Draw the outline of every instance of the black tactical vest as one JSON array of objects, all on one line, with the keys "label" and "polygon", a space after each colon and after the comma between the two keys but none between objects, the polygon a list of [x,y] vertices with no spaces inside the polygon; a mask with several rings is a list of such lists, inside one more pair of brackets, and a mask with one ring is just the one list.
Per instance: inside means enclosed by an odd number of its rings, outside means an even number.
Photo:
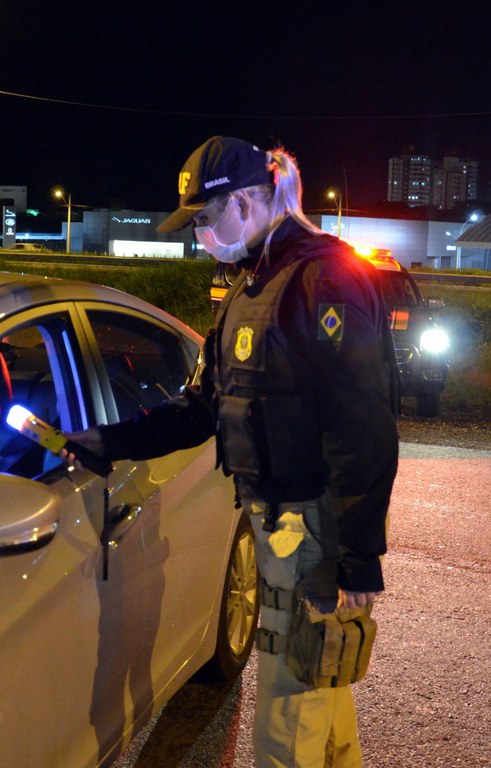
[{"label": "black tactical vest", "polygon": [[246,293],[245,275],[240,276],[225,299],[217,317],[217,331],[215,337],[214,363],[215,406],[217,421],[219,459],[225,471],[230,473],[289,481],[293,478],[316,475],[322,478],[322,432],[314,373],[289,342],[279,325],[279,314],[286,291],[298,271],[305,266],[310,258],[302,258],[278,269],[261,289],[249,288]]}]

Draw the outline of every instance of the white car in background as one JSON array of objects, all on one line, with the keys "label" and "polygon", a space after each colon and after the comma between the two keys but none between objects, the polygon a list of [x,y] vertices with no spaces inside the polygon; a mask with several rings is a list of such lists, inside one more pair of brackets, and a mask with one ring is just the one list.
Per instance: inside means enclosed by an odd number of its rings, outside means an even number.
[{"label": "white car in background", "polygon": [[15,250],[18,252],[41,252],[45,249],[39,244],[31,242],[17,242],[15,245]]},{"label": "white car in background", "polygon": [[125,293],[95,285],[33,276],[0,274],[0,493],[3,499],[0,520],[0,761],[1,768],[85,768],[110,765],[135,734],[203,664],[209,675],[222,679],[237,675],[245,665],[253,643],[258,607],[253,539],[248,520],[234,506],[233,482],[215,470],[215,441],[150,461],[118,461],[108,478],[107,491],[105,479],[85,469],[69,471],[58,457],[7,425],[5,418],[14,403],[25,407],[43,421],[65,431],[119,421],[178,394],[186,383],[199,380],[202,338],[163,311]]}]

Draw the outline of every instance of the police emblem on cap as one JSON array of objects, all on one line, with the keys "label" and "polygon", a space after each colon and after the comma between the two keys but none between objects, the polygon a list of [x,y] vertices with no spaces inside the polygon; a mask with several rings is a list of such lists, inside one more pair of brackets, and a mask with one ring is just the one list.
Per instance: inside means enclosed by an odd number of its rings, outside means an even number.
[{"label": "police emblem on cap", "polygon": [[254,334],[254,330],[248,327],[240,327],[237,332],[237,336],[235,348],[235,354],[238,360],[243,361],[247,360],[252,355],[252,339]]},{"label": "police emblem on cap", "polygon": [[178,182],[178,191],[180,196],[186,195],[185,194],[191,178],[191,173],[186,171],[182,171],[179,175]]},{"label": "police emblem on cap", "polygon": [[322,341],[327,338],[333,341],[341,341],[343,333],[344,313],[344,305],[340,304],[330,305],[318,304],[318,328],[317,339]]}]

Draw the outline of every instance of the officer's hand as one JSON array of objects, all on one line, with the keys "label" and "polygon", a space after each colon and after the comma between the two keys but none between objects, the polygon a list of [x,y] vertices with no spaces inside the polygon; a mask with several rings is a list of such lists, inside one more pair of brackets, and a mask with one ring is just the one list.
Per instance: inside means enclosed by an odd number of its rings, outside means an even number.
[{"label": "officer's hand", "polygon": [[[71,433],[64,433],[68,439],[79,443],[93,452],[101,456],[104,454],[104,446],[100,431],[96,428],[89,428],[89,429]],[[70,466],[81,470],[84,466],[76,458],[76,454],[70,453],[65,449],[60,450],[60,457]]]},{"label": "officer's hand", "polygon": [[337,608],[348,608],[348,609],[360,607],[365,607],[373,604],[377,595],[383,594],[380,591],[376,592],[357,592],[338,589],[338,599]]}]

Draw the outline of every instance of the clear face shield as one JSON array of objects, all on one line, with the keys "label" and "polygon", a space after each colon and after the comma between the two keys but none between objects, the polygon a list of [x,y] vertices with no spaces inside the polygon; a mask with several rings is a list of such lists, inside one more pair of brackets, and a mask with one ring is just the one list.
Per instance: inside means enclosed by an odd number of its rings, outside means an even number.
[{"label": "clear face shield", "polygon": [[224,263],[235,263],[247,257],[248,253],[243,237],[247,221],[245,219],[242,225],[241,229],[237,236],[234,235],[233,230],[236,226],[231,224],[229,228],[232,232],[231,237],[235,239],[228,243],[222,242],[216,232],[217,227],[223,223],[223,219],[227,213],[230,214],[230,203],[234,202],[232,197],[229,197],[225,208],[214,225],[201,227],[197,226],[194,231],[197,240],[204,248],[209,253],[217,260]]}]

